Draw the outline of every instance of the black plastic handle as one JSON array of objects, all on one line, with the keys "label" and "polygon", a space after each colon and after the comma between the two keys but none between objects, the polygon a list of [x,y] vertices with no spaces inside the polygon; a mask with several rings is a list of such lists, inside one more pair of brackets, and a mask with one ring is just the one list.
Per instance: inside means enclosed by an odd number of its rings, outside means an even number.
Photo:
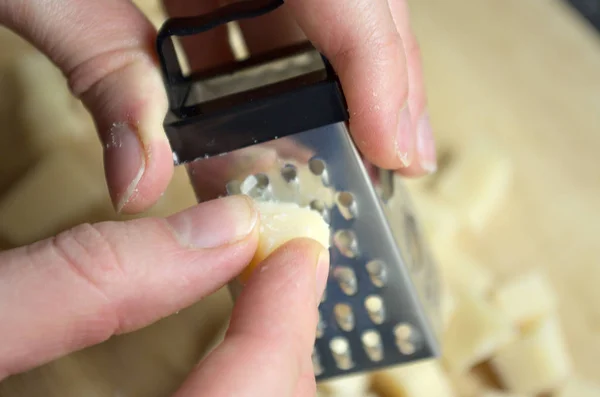
[{"label": "black plastic handle", "polygon": [[186,95],[186,84],[188,80],[183,74],[176,53],[173,37],[180,37],[197,35],[230,22],[257,17],[268,13],[283,5],[283,0],[253,0],[251,1],[240,1],[217,9],[210,13],[196,16],[172,18],[167,20],[160,28],[157,38],[157,50],[163,74],[166,81],[168,98],[172,112],[177,112],[182,108]]},{"label": "black plastic handle", "polygon": [[324,66],[324,71],[310,73],[246,91],[231,94],[201,103],[186,104],[193,85],[205,79],[229,75],[253,66],[269,63],[287,56],[315,50],[310,44],[292,46],[211,70],[184,76],[175,51],[174,37],[197,35],[230,22],[261,16],[274,10],[283,4],[283,0],[253,0],[238,2],[218,9],[206,15],[169,19],[162,25],[157,38],[157,49],[169,101],[169,113],[164,126],[173,151],[176,165],[229,152],[234,150],[334,123],[347,121],[348,115],[345,99],[336,74],[327,59],[321,55]]}]

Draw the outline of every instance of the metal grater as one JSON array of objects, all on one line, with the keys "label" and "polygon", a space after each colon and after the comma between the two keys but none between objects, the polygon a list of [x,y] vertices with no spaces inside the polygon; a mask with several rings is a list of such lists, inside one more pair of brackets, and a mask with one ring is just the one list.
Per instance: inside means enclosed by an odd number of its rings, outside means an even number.
[{"label": "metal grater", "polygon": [[[315,374],[318,381],[352,373],[368,371],[437,356],[440,324],[438,283],[436,269],[423,238],[408,196],[391,172],[378,169],[375,173],[369,173],[347,130],[348,112],[337,76],[326,59],[307,43],[271,52],[200,74],[183,75],[172,38],[201,33],[222,24],[267,13],[282,5],[282,0],[239,2],[202,16],[170,19],[160,29],[157,44],[170,104],[165,126],[176,165],[186,164],[193,187],[200,202],[229,194],[248,194],[258,200],[275,200],[295,202],[320,212],[331,228],[331,272],[325,293],[319,308],[320,319],[313,355]],[[229,286],[235,299],[240,287],[234,282]]]}]

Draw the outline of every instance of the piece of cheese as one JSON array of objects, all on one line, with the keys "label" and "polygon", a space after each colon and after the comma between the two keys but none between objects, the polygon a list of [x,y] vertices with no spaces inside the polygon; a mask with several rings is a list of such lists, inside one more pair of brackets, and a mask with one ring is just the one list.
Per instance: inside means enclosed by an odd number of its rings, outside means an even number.
[{"label": "piece of cheese", "polygon": [[557,298],[553,288],[549,281],[544,275],[539,272],[532,271],[521,275],[502,285],[495,292],[493,298],[493,303],[513,321],[521,325],[551,314],[556,310]]},{"label": "piece of cheese", "polygon": [[457,305],[457,301],[454,294],[446,283],[442,283],[441,287],[440,304],[441,321],[442,325],[442,331],[445,331],[449,325],[455,313]]},{"label": "piece of cheese", "polygon": [[516,330],[513,325],[505,315],[479,296],[463,291],[457,294],[457,307],[443,337],[442,346],[444,362],[453,373],[464,373],[477,364],[488,359],[499,349],[515,338]]},{"label": "piece of cheese", "polygon": [[600,396],[600,383],[595,383],[581,378],[576,376],[569,379],[560,389],[555,395],[555,397],[596,397]]},{"label": "piece of cheese", "polygon": [[497,352],[490,362],[505,388],[513,392],[538,395],[537,394],[552,391],[569,377],[571,369],[571,362],[557,317],[551,316],[540,320],[528,327],[520,338],[505,346]]},{"label": "piece of cheese", "polygon": [[497,390],[487,390],[478,396],[481,397],[529,397],[529,396],[522,394],[516,394],[514,393]]},{"label": "piece of cheese", "polygon": [[258,246],[254,256],[248,267],[244,270],[240,276],[240,280],[242,283],[248,280],[253,270],[266,258],[279,247],[291,240],[297,238],[310,238],[315,240],[322,244],[325,248],[329,248],[330,244],[330,231],[329,226],[318,212],[307,207],[301,207],[295,203],[273,202],[255,202],[260,215],[259,238]]},{"label": "piece of cheese", "polygon": [[467,291],[477,296],[486,296],[491,290],[494,283],[494,276],[489,269],[481,265],[474,259],[468,255],[454,248],[448,248],[439,255],[440,259],[439,263],[443,277],[455,291]]},{"label": "piece of cheese", "polygon": [[336,378],[331,380],[320,382],[319,387],[322,393],[329,397],[364,397],[368,395],[370,386],[370,377],[368,374],[360,373]]},{"label": "piece of cheese", "polygon": [[379,395],[383,397],[422,397],[426,396],[445,397],[454,397],[456,394],[451,385],[450,381],[438,360],[428,360],[399,366],[379,371],[373,374],[373,390]]},{"label": "piece of cheese", "polygon": [[508,193],[513,174],[512,161],[493,145],[486,141],[475,143],[469,146],[469,150],[458,153],[448,167],[440,177],[436,189],[440,197],[452,203],[463,215],[473,230],[478,232],[482,230],[489,220],[498,212]]},{"label": "piece of cheese", "polygon": [[16,245],[28,244],[40,239],[48,237],[76,224],[87,221],[87,215],[106,198],[107,193],[104,180],[95,179],[87,167],[68,151],[63,150],[54,152],[44,158],[19,181],[0,201],[0,235],[10,243]]}]

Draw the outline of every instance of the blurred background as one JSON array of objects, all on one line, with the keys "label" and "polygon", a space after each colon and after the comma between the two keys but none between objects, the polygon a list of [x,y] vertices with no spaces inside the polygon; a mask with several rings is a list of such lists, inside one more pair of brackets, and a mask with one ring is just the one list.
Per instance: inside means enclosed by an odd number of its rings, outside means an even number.
[{"label": "blurred background", "polygon": [[[407,181],[444,278],[444,357],[439,361],[336,381],[321,387],[322,396],[488,397],[497,396],[548,396],[575,397],[600,396],[600,256],[598,252],[600,222],[600,1],[504,0],[414,0],[410,2],[414,27],[422,49],[431,117],[438,142],[440,168],[438,174],[419,181]],[[40,54],[4,28],[0,33],[0,250],[34,242],[82,222],[122,219],[113,212],[104,181],[101,150],[90,118],[79,102],[71,97],[61,74]],[[174,391],[217,334],[231,307],[230,295],[224,289],[188,309],[136,333],[121,336],[0,383],[0,396],[165,396]],[[152,210],[139,216],[171,214],[196,203],[184,170],[179,168],[166,194]],[[136,0],[157,26],[164,20],[158,1]],[[506,323],[518,331],[510,342],[498,336]]]}]

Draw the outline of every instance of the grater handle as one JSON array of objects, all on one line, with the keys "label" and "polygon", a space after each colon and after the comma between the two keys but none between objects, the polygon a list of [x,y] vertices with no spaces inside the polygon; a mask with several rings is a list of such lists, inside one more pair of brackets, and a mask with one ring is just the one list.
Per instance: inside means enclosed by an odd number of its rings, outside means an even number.
[{"label": "grater handle", "polygon": [[[325,57],[318,53],[310,43],[289,47],[200,73],[184,75],[175,50],[174,38],[200,34],[221,25],[238,20],[256,17],[277,9],[284,2],[280,0],[256,0],[235,3],[218,9],[208,14],[193,17],[173,18],[166,21],[158,33],[157,48],[169,101],[169,113],[165,120],[165,129],[173,151],[175,165],[188,163],[197,159],[221,155],[238,149],[348,120],[347,105],[337,75]],[[282,81],[272,82],[240,92],[228,93],[222,96],[204,101],[195,101],[196,89],[208,81],[227,80],[237,73],[278,61],[287,56],[310,53],[318,54],[323,66],[322,70],[314,70],[299,76],[290,77]],[[256,79],[249,74],[247,79]]]}]

